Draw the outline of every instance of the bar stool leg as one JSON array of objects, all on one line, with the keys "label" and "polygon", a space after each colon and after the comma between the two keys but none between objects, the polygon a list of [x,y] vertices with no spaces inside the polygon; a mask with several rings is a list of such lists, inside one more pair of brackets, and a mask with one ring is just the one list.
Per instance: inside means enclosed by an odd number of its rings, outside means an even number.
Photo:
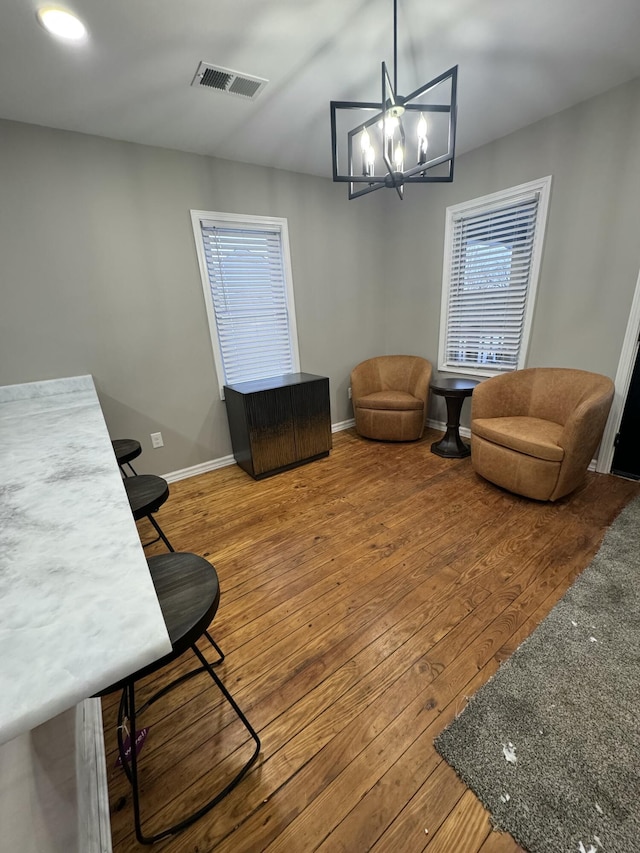
[{"label": "bar stool leg", "polygon": [[218,797],[217,801],[223,797],[226,792],[236,785],[249,768],[258,755],[261,745],[259,737],[238,705],[210,664],[195,644],[192,649],[202,664],[203,668],[207,671],[218,687],[225,698],[234,710],[255,743],[256,747],[251,758],[238,775],[228,787]]},{"label": "bar stool leg", "polygon": [[205,631],[204,634],[210,643],[219,655],[219,659],[212,662],[212,665],[217,665],[223,662],[226,656],[211,636],[208,631]]},{"label": "bar stool leg", "polygon": [[[136,747],[136,733],[135,685],[133,681],[129,681],[124,687],[121,698],[118,715],[118,729],[117,733],[118,749],[123,769],[131,785],[134,814],[134,822],[136,838],[142,844],[153,844],[154,838],[148,839],[141,832]],[[128,720],[130,728],[129,734],[130,758],[127,758],[122,735],[123,727],[122,727],[124,716]]]},{"label": "bar stool leg", "polygon": [[[151,514],[150,513],[147,517],[150,522],[158,534],[159,537],[164,543],[170,552],[174,552],[174,549],[160,527]],[[145,544],[145,546],[151,544],[153,543],[151,542]],[[158,541],[156,538],[153,542]]]},{"label": "bar stool leg", "polygon": [[[131,749],[130,768],[130,777],[134,814],[134,821],[136,838],[140,844],[150,844],[154,842],[155,838],[148,838],[142,834],[140,818],[140,809],[137,768],[136,739],[136,732],[135,687],[133,681],[130,681],[125,689],[128,691],[128,698],[130,729],[130,745]],[[123,756],[123,763],[125,759]]]},{"label": "bar stool leg", "polygon": [[[121,725],[122,721],[119,710],[118,747],[124,770],[131,784],[134,815],[135,834],[139,843],[149,845],[183,830],[206,814],[235,788],[246,774],[259,755],[261,744],[259,737],[234,699],[197,646],[193,644],[192,649],[202,666],[192,672],[178,678],[155,695],[142,707],[144,708],[192,675],[204,671],[208,673],[224,697],[233,709],[249,734],[255,744],[253,753],[233,779],[216,795],[196,812],[165,830],[151,836],[144,836],[140,820],[140,800],[139,796],[137,758],[135,747],[136,731],[135,689],[133,681],[128,682],[124,689],[120,707],[123,714],[126,710],[130,726],[130,734],[131,754],[128,760],[125,754]],[[212,645],[222,654],[217,645],[207,632],[205,632]]]},{"label": "bar stool leg", "polygon": [[[155,693],[137,710],[138,716],[159,699],[173,690],[174,688],[195,676],[205,671],[204,667],[201,666],[179,676]],[[211,636],[208,631],[204,631],[204,635],[217,652],[219,656],[216,660],[210,662],[210,666],[216,666],[224,661],[225,655]]]},{"label": "bar stool leg", "polygon": [[119,704],[117,719],[117,740],[118,750],[124,772],[129,782],[132,782],[131,772],[128,761],[126,759],[126,753],[124,745],[123,731],[125,717],[129,722],[129,714],[128,691],[126,685],[122,691]]}]

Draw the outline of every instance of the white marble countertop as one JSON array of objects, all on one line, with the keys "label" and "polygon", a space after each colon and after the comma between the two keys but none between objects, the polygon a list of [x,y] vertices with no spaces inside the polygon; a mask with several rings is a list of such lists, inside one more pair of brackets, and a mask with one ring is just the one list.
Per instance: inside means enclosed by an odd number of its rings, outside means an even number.
[{"label": "white marble countertop", "polygon": [[171,647],[91,376],[0,387],[0,744],[42,723],[170,651]]}]

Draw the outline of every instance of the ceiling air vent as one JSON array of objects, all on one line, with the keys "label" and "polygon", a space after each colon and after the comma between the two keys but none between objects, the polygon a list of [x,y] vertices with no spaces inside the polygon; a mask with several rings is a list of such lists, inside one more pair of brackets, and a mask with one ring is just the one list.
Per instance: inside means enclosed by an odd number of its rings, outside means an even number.
[{"label": "ceiling air vent", "polygon": [[210,64],[205,62],[201,62],[191,84],[192,86],[213,89],[247,99],[255,99],[260,92],[268,82],[266,79],[245,74]]}]

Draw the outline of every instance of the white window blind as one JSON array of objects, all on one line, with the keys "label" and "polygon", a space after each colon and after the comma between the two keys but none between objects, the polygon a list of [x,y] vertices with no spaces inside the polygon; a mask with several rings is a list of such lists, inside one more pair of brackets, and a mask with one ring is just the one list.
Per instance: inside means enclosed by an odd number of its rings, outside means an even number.
[{"label": "white window blind", "polygon": [[286,260],[282,223],[262,225],[254,219],[242,221],[215,221],[199,217],[198,221],[205,292],[217,366],[222,373],[222,384],[231,384],[299,371],[293,311],[293,297],[289,279],[288,247]]},{"label": "white window blind", "polygon": [[499,194],[482,204],[475,202],[450,208],[448,213],[443,302],[443,321],[441,329],[440,368],[483,374],[513,370],[522,365],[538,270],[542,232],[541,215],[543,207],[546,217],[546,197],[541,186],[525,192],[520,188]]}]

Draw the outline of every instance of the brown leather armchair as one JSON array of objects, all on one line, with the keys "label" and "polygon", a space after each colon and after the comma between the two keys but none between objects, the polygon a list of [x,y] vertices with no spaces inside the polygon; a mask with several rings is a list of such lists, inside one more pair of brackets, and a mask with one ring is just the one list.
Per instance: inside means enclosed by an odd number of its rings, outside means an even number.
[{"label": "brown leather armchair", "polygon": [[356,430],[360,435],[370,438],[389,441],[406,441],[419,439],[423,434],[432,369],[430,362],[420,357],[404,355],[374,357],[361,363],[351,371],[351,386]]},{"label": "brown leather armchair", "polygon": [[555,501],[573,490],[581,483],[601,439],[614,395],[614,383],[606,376],[580,370],[560,368],[529,368],[491,378],[479,384],[473,392],[471,415],[471,444],[473,469],[482,477],[510,491],[533,499]]}]

